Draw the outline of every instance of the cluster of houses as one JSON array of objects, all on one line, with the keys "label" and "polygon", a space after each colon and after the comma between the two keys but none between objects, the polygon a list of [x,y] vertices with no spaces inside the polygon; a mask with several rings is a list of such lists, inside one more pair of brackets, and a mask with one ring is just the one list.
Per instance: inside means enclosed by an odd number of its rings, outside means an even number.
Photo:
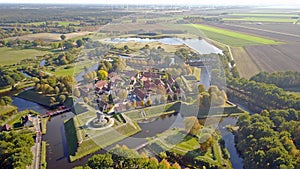
[{"label": "cluster of houses", "polygon": [[133,77],[131,77],[131,91],[128,96],[128,99],[139,102],[142,101],[147,102],[149,98],[150,99],[154,100],[154,97],[165,95],[172,95],[176,94],[180,95],[181,91],[179,87],[175,85],[175,81],[172,76],[168,73],[164,72],[160,72],[159,70],[155,69],[150,69],[150,70],[142,72],[140,72]]},{"label": "cluster of houses", "polygon": [[[181,90],[176,84],[176,83],[172,76],[168,73],[154,69],[150,69],[150,70],[139,72],[134,71],[130,72],[124,72],[124,79],[118,73],[112,72],[108,74],[108,80],[101,80],[95,79],[94,84],[87,84],[81,88],[81,93],[87,96],[91,95],[91,93],[96,94],[97,98],[90,96],[90,98],[95,100],[100,111],[107,112],[120,112],[128,110],[128,104],[135,104],[134,108],[135,107],[140,107],[146,105],[148,106],[149,100],[154,101],[155,99],[158,100],[162,97],[169,95],[174,96],[172,95],[176,94],[180,97]],[[114,97],[114,100],[111,101],[113,93],[126,89],[127,93],[127,97],[124,101],[117,97]],[[90,91],[91,88],[95,91]],[[113,110],[110,109],[113,108]]]}]

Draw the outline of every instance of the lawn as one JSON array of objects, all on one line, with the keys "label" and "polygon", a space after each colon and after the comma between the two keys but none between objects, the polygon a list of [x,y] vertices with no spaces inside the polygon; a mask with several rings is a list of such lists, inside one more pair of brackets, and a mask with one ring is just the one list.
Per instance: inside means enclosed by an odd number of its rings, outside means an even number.
[{"label": "lawn", "polygon": [[219,42],[232,46],[237,46],[237,47],[253,45],[272,44],[279,44],[281,43],[274,40],[259,37],[246,34],[244,34],[228,30],[214,27],[210,26],[203,25],[197,24],[189,24],[187,25],[196,28],[200,30],[204,33],[206,37],[215,41]]},{"label": "lawn", "polygon": [[42,56],[50,52],[45,51],[42,51],[34,49],[17,49],[11,48],[4,47],[0,48],[0,61],[1,59],[0,65],[8,65],[15,64],[24,59],[31,58],[33,58],[37,56]]}]

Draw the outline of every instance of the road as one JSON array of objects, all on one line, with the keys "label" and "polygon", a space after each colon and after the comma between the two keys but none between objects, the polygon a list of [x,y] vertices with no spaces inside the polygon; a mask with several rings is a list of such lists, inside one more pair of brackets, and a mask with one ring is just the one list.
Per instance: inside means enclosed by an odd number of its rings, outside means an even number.
[{"label": "road", "polygon": [[36,133],[35,145],[32,148],[33,158],[33,162],[31,168],[34,169],[39,169],[40,167],[40,162],[41,158],[40,160],[41,154],[41,144],[42,136],[40,126],[40,118],[38,117],[32,117],[33,124],[35,129]]}]

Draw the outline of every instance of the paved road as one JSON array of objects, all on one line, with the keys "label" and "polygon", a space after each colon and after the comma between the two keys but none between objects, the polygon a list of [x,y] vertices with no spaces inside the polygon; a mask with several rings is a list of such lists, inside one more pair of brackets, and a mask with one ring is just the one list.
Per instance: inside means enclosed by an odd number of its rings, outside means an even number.
[{"label": "paved road", "polygon": [[40,164],[41,148],[41,138],[42,136],[40,126],[40,118],[38,117],[33,117],[33,124],[36,131],[36,137],[35,144],[32,149],[33,155],[34,155],[33,160],[32,167],[30,168],[34,169],[38,169],[40,168]]}]

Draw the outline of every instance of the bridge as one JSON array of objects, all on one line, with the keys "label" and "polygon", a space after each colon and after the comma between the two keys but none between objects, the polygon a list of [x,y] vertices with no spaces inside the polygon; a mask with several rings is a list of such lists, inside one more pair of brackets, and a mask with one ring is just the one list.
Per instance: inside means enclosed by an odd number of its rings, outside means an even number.
[{"label": "bridge", "polygon": [[71,110],[71,108],[63,108],[65,109],[60,109],[55,111],[49,112],[45,112],[47,113],[41,116],[42,118],[54,116],[60,114],[67,112]]}]

